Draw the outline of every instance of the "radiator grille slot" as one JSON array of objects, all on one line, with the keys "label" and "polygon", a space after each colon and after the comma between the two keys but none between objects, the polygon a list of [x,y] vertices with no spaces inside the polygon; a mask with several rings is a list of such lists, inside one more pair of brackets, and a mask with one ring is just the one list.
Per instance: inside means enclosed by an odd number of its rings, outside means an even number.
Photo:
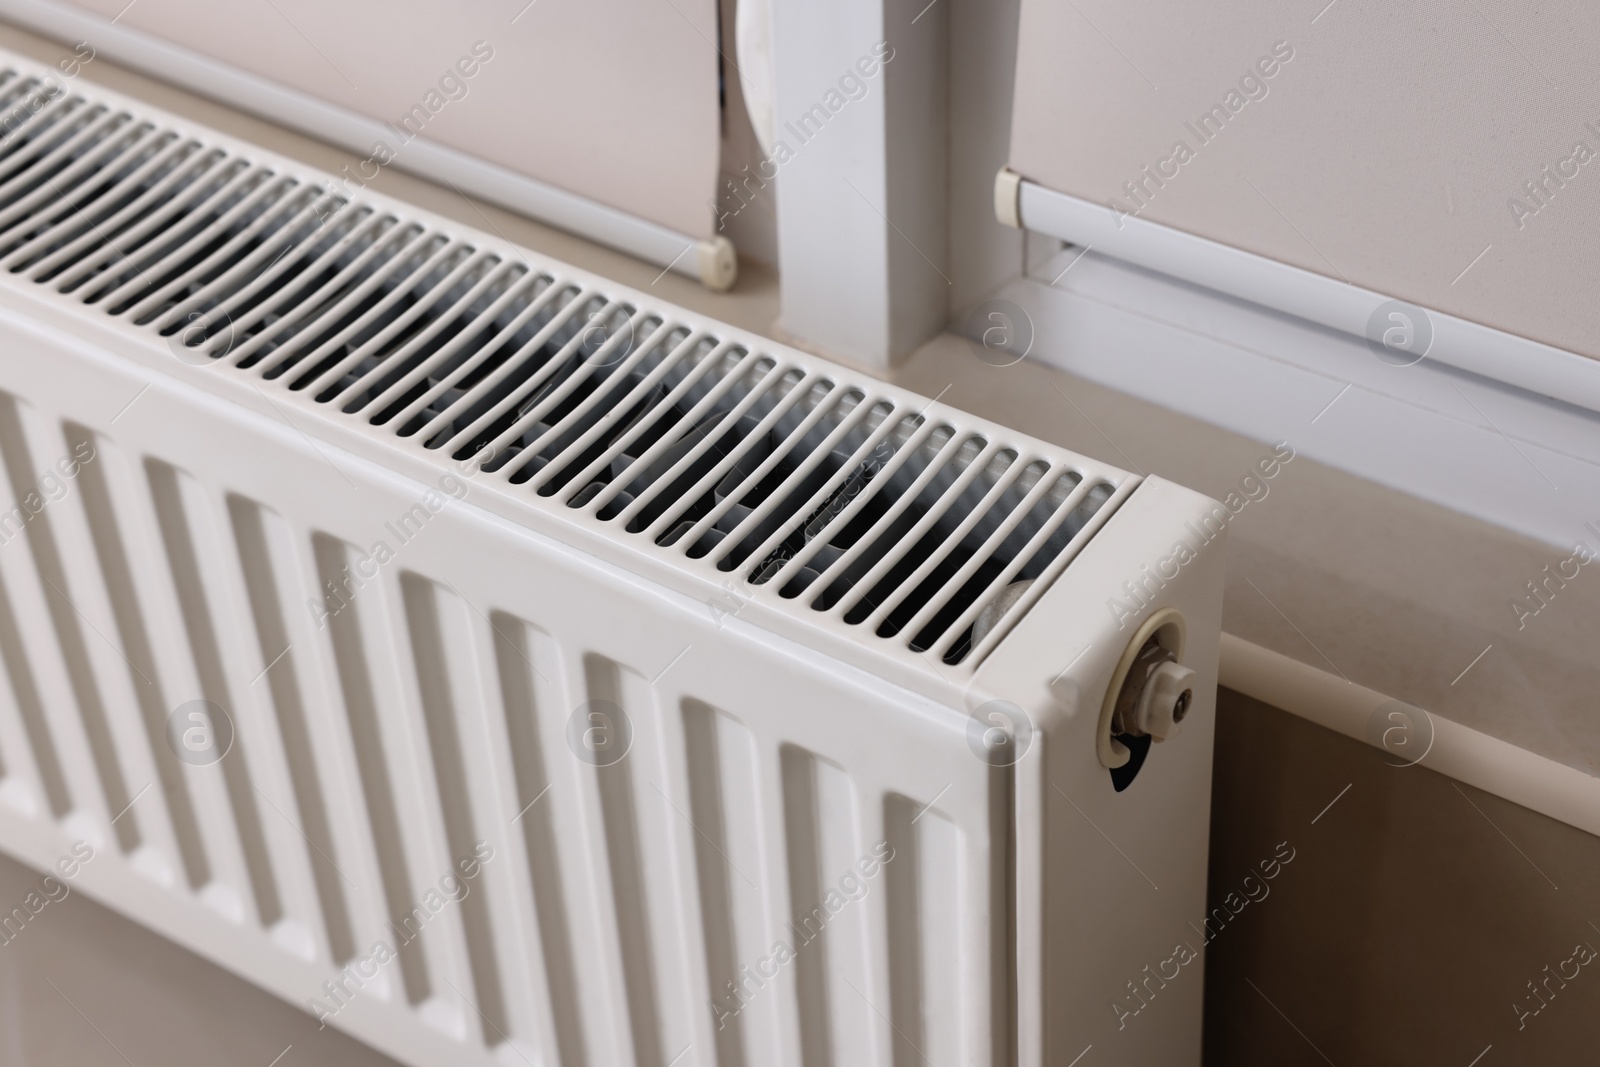
[{"label": "radiator grille slot", "polygon": [[156,335],[187,363],[224,367],[322,409],[328,417],[364,420],[409,446],[449,457],[570,515],[579,514],[753,596],[800,605],[860,632],[956,664],[969,656],[976,617],[1012,582],[1049,577],[1115,490],[1118,476],[964,429],[941,408],[790,356],[766,351],[590,282],[573,281],[459,227],[446,227],[374,198],[348,194],[310,170],[248,157],[243,150],[12,70],[0,73],[0,260],[7,271]]}]

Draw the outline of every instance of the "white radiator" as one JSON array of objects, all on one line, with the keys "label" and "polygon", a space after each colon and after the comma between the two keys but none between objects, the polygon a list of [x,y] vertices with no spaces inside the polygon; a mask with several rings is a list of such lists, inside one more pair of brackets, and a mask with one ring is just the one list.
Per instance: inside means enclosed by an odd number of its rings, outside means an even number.
[{"label": "white radiator", "polygon": [[[1122,472],[633,292],[398,202],[344,194],[323,174],[93,87],[42,82],[51,72],[0,56],[0,468],[16,504],[0,520],[0,847],[43,870],[80,847],[74,886],[408,1064],[645,1065],[1008,1064],[1198,1064],[1202,963],[1150,981],[1180,942],[1201,949],[1222,546],[1211,502],[1169,483]],[[1184,732],[1152,747],[1152,698],[1114,708],[1125,675],[1160,685]]]}]

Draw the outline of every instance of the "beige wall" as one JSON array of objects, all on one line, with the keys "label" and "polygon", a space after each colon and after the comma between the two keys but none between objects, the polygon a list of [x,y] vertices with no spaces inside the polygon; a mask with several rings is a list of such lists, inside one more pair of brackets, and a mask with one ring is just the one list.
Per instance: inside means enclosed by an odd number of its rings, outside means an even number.
[{"label": "beige wall", "polygon": [[1513,1004],[1531,1005],[1527,982],[1561,966],[1579,942],[1600,945],[1600,839],[1422,768],[1393,766],[1379,751],[1224,689],[1218,704],[1210,892],[1213,908],[1285,840],[1296,856],[1267,886],[1269,892],[1218,929],[1207,951],[1207,1065],[1357,1064],[1378,1067],[1439,1063],[1465,1066],[1492,1044],[1482,1066],[1593,1063],[1600,1043],[1600,959],[1585,967],[1520,1029]]}]

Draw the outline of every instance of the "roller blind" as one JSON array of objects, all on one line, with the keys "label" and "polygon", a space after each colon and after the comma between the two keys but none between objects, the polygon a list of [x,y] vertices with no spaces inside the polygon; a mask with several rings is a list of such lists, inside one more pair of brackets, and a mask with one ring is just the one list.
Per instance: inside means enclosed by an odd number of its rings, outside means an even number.
[{"label": "roller blind", "polygon": [[1196,4],[1165,0],[1022,0],[1011,150],[1012,169],[1033,182],[1103,206],[1117,219],[1135,216],[1587,356],[1600,352],[1600,5],[1560,0],[1533,5],[1505,0],[1424,0],[1403,4],[1370,0]]},{"label": "roller blind", "polygon": [[74,6],[388,124],[393,135],[369,157],[366,169],[382,165],[385,154],[403,160],[410,137],[425,138],[693,236],[711,236],[720,129],[715,0],[680,0],[644,4],[618,0],[453,0],[228,0],[74,0]]}]

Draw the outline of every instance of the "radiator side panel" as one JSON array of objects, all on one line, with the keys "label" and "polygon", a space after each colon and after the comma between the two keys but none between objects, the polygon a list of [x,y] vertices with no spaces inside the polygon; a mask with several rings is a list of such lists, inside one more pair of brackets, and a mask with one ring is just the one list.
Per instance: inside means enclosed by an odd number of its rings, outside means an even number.
[{"label": "radiator side panel", "polygon": [[[1097,538],[982,667],[971,693],[975,708],[992,699],[1023,710],[1034,731],[1031,744],[1015,767],[1018,1062],[1029,1067],[1070,1062],[1091,1046],[1094,1063],[1199,1065],[1205,946],[1216,925],[1205,923],[1210,792],[1226,520],[1221,505],[1159,478],[1147,478]],[[1194,670],[1193,700],[1179,735],[1152,744],[1137,774],[1121,792],[1096,753],[1102,706],[1115,666],[1146,620],[1168,607],[1180,611],[1186,626],[1182,664]]]}]

